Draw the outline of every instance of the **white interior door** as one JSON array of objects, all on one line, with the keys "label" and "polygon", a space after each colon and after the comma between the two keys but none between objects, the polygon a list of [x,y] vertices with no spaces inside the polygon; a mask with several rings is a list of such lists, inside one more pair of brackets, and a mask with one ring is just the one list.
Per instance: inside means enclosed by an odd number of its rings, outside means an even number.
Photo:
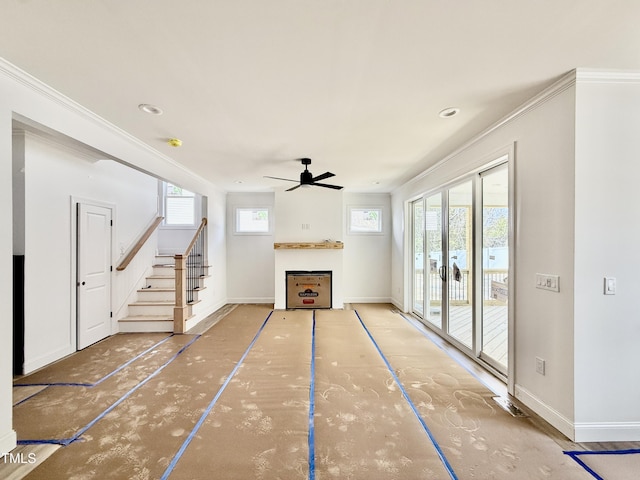
[{"label": "white interior door", "polygon": [[77,234],[77,348],[82,349],[110,335],[111,331],[111,226],[112,214],[111,209],[100,206],[78,203]]}]

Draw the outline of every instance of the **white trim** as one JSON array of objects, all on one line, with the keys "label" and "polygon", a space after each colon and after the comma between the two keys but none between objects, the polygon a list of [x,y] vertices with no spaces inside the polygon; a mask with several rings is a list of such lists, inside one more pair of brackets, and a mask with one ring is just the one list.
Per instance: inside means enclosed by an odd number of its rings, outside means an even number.
[{"label": "white trim", "polygon": [[[74,336],[73,343],[60,348],[52,352],[48,352],[46,355],[42,355],[25,361],[23,368],[25,376],[26,375],[38,369],[57,361],[66,356],[76,352],[77,350]],[[75,325],[72,325],[75,336]],[[75,289],[75,283],[74,285],[74,291]]]},{"label": "white trim", "polygon": [[[197,179],[205,184],[213,184],[208,180],[194,172],[120,128],[102,118],[90,110],[62,94],[6,60],[0,57],[0,74],[30,89],[35,93],[44,97],[51,101],[118,136],[167,163],[192,177]],[[16,120],[20,121],[25,118],[21,115],[17,114]],[[125,164],[137,170],[147,172],[137,167]],[[227,192],[217,186],[221,191]]]},{"label": "white trim", "polygon": [[14,449],[17,445],[17,436],[16,431],[10,429],[9,431],[0,436],[0,454],[8,453]]},{"label": "white trim", "polygon": [[343,303],[395,303],[391,297],[350,297],[348,298],[344,298]]},{"label": "white trim", "polygon": [[117,262],[115,248],[116,230],[117,226],[116,205],[112,203],[88,198],[70,195],[70,225],[71,229],[70,233],[71,237],[70,246],[70,272],[71,286],[70,310],[71,314],[70,323],[70,335],[71,345],[73,348],[72,352],[77,351],[77,253],[77,206],[79,203],[92,205],[106,208],[111,210],[111,218],[113,225],[111,229],[111,252],[110,256],[112,269],[110,277],[111,287],[110,310],[114,314],[111,319],[111,332],[118,332],[118,321],[115,314],[114,307],[114,284],[115,266]]},{"label": "white trim", "polygon": [[605,442],[640,441],[640,422],[616,422],[604,423],[600,422],[596,423],[583,422],[574,424],[575,434],[575,442]]},{"label": "white trim", "polygon": [[515,397],[521,401],[526,406],[532,410],[568,438],[573,441],[579,441],[574,438],[575,433],[573,422],[556,410],[552,408],[522,386],[515,384]]},{"label": "white trim", "polygon": [[578,68],[576,71],[576,80],[580,83],[640,83],[640,71],[615,70],[589,69]]},{"label": "white trim", "polygon": [[[486,129],[479,134],[472,138],[457,149],[422,172],[401,185],[392,190],[393,194],[404,188],[421,180],[446,164],[446,163],[474,145],[498,129],[522,116],[532,110],[540,106],[576,84],[576,70],[572,70],[561,78],[556,82]],[[587,70],[581,70],[586,76]]]},{"label": "white trim", "polygon": [[272,304],[276,301],[274,296],[272,297],[228,297],[226,303],[233,304]]},{"label": "white trim", "polygon": [[185,332],[195,327],[201,322],[220,309],[230,302],[225,300],[221,300],[216,302],[201,312],[199,312],[192,318],[187,320],[185,326]]}]

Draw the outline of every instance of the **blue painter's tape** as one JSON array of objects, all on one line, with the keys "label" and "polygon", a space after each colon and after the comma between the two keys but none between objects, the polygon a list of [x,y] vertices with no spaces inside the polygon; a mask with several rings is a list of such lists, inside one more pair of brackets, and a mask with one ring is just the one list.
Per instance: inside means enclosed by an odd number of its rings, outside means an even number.
[{"label": "blue painter's tape", "polygon": [[564,451],[563,453],[569,456],[581,466],[597,480],[604,480],[604,478],[599,475],[583,461],[579,458],[580,456],[597,455],[617,455],[640,454],[640,449],[625,449],[623,450],[585,451]]},{"label": "blue painter's tape", "polygon": [[17,443],[22,445],[44,443],[50,444],[52,443],[66,446],[78,440],[83,434],[140,388],[156,376],[190,346],[201,337],[198,335],[185,345],[165,363],[126,393],[90,422],[79,430],[73,437],[64,439],[27,440],[19,440]]},{"label": "blue painter's tape", "polygon": [[166,480],[175,468],[175,467],[191,442],[222,394],[237,372],[239,368],[247,356],[259,337],[273,313],[273,309],[266,318],[251,342],[238,362],[216,394],[205,410],[196,424],[175,455],[162,476],[160,480]]},{"label": "blue painter's tape", "polygon": [[563,452],[568,455],[582,467],[597,480],[605,480],[600,476],[577,456],[577,455],[572,454],[569,452]]},{"label": "blue painter's tape", "polygon": [[377,350],[402,393],[405,399],[416,417],[421,424],[425,432],[429,438],[445,468],[452,480],[458,480],[458,478],[434,436],[419,413],[417,408],[409,396],[403,385],[372,335],[359,315],[357,311],[354,310],[355,313],[362,326]]},{"label": "blue painter's tape", "polygon": [[[44,386],[65,386],[92,387],[96,386],[117,373],[148,353],[170,339],[175,334],[171,334],[162,340],[158,342],[139,354],[118,367],[114,370],[93,383],[85,383],[63,382],[41,383],[15,384],[12,386],[17,387]],[[29,398],[33,397],[35,394],[29,397]]]},{"label": "blue painter's tape", "polygon": [[309,480],[315,480],[315,433],[314,426],[315,404],[315,327],[316,323],[315,318],[315,310],[313,311],[312,326],[312,332],[310,376],[310,390],[309,397],[310,401],[309,408],[308,425],[309,431],[308,435],[309,461],[309,471],[308,476]]},{"label": "blue painter's tape", "polygon": [[19,401],[12,405],[15,407],[29,400],[33,397],[37,395],[48,388],[48,386],[47,386],[42,390],[40,390]]}]

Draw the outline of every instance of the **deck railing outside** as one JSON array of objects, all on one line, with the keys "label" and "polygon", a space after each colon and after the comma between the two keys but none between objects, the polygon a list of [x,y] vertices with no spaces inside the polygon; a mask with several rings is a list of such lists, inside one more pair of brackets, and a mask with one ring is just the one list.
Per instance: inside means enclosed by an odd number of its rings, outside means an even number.
[{"label": "deck railing outside", "polygon": [[[469,277],[469,270],[465,270],[461,269],[461,277],[460,281],[451,280],[447,282],[449,290],[449,301],[456,304],[468,304],[471,297]],[[499,282],[503,282],[508,274],[507,270],[498,269],[492,270],[485,269],[483,277],[483,301],[486,303],[495,303],[496,301],[491,294],[491,283],[494,281]],[[429,291],[429,301],[436,302],[442,301],[442,292],[440,279],[438,272],[430,272]],[[416,285],[422,285],[423,273],[421,270],[416,270]],[[417,288],[415,301],[422,302],[423,296],[421,289]]]}]

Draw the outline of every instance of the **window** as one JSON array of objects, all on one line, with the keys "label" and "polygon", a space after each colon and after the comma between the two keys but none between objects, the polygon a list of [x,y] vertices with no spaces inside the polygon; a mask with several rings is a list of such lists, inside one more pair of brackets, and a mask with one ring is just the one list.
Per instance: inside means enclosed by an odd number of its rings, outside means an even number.
[{"label": "window", "polygon": [[382,233],[382,208],[371,208],[349,207],[349,233],[353,234],[364,233]]},{"label": "window", "polygon": [[271,232],[270,221],[270,210],[266,207],[249,208],[241,207],[235,208],[235,234],[268,234]]},{"label": "window", "polygon": [[195,194],[187,190],[170,183],[164,183],[164,225],[169,226],[195,226],[196,222],[196,207]]}]

